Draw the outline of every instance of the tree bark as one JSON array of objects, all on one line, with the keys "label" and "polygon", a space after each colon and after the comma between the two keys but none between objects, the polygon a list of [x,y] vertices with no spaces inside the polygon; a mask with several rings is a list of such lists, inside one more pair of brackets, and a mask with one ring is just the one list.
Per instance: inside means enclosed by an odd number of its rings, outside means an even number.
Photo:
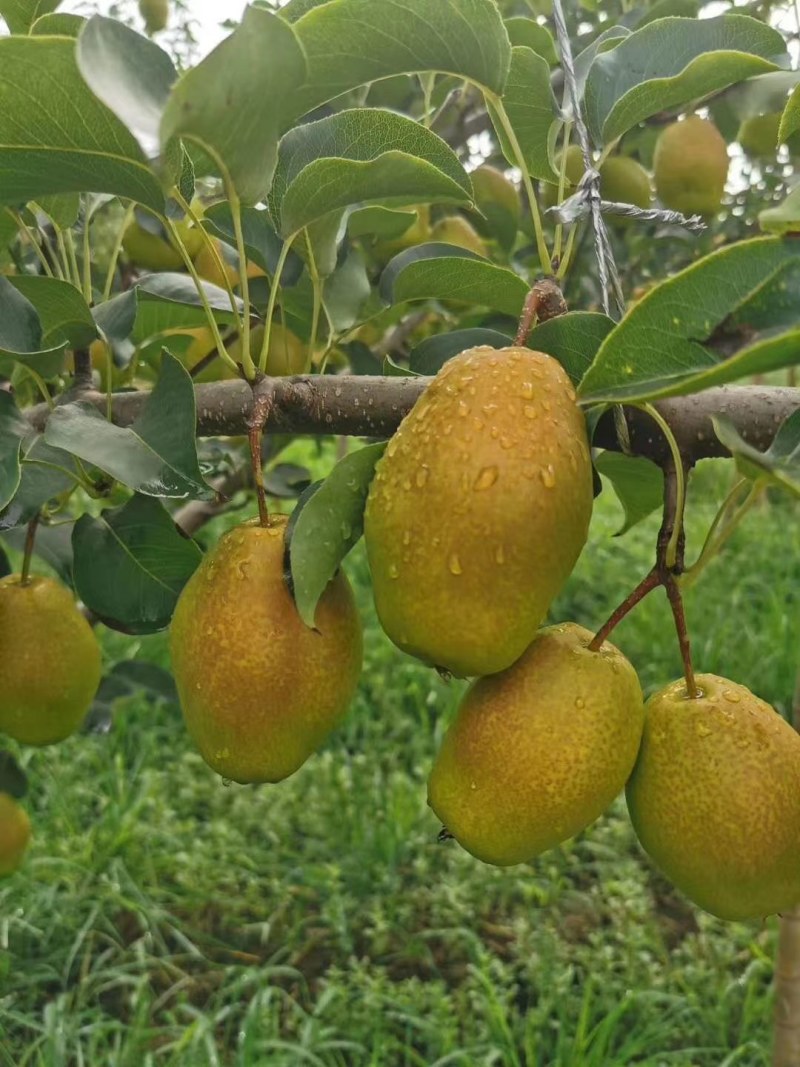
[{"label": "tree bark", "polygon": [[[322,434],[376,437],[390,436],[430,381],[429,377],[325,376],[275,378],[273,406],[266,427],[266,433]],[[674,432],[682,454],[690,462],[729,454],[713,433],[712,416],[727,415],[747,442],[762,451],[768,448],[783,420],[800,407],[800,389],[759,386],[725,386],[689,396],[661,400],[655,404]],[[198,436],[232,436],[247,435],[253,394],[246,382],[227,381],[196,386]],[[667,442],[651,418],[639,409],[625,408],[632,452],[660,463],[668,456]],[[120,426],[130,426],[138,416],[149,394],[142,391],[116,394],[113,399],[113,419]],[[594,438],[599,447],[621,450],[611,411],[602,416]],[[28,410],[28,417],[36,429],[43,429],[49,411],[43,403]],[[91,392],[82,397],[104,412],[106,394]]]}]

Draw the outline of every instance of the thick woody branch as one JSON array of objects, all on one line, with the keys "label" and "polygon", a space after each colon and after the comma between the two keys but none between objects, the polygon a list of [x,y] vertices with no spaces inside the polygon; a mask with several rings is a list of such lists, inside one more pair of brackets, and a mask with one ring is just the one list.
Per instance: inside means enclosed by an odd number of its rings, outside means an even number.
[{"label": "thick woody branch", "polygon": [[[390,436],[429,382],[428,378],[328,375],[274,379],[274,400],[266,426],[266,433],[323,434],[375,437]],[[768,448],[783,420],[800,407],[800,389],[753,386],[730,386],[713,389],[691,396],[666,399],[655,404],[671,428],[683,456],[689,461],[728,455],[714,434],[712,416],[726,415],[748,443],[761,450]],[[246,436],[252,411],[252,390],[245,382],[228,381],[197,386],[198,436]],[[626,411],[632,453],[663,463],[668,455],[667,443],[649,415],[630,407]],[[129,426],[140,413],[148,395],[145,391],[116,394],[113,399],[113,418],[118,425]],[[599,447],[620,450],[611,411],[601,418],[594,440]],[[28,415],[35,428],[42,429],[49,413],[45,404],[30,409]],[[82,397],[104,412],[106,394],[88,393]]]}]

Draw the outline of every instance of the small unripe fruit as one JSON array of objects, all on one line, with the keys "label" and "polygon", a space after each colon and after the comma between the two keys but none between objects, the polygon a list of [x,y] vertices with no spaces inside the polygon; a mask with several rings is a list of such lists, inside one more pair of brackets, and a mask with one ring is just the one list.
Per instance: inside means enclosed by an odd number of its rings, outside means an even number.
[{"label": "small unripe fruit", "polygon": [[169,0],[139,0],[139,10],[147,31],[151,36],[165,29],[168,25],[170,10]]},{"label": "small unripe fruit", "polygon": [[657,196],[666,208],[690,215],[712,216],[718,211],[724,194],[729,164],[726,143],[714,124],[697,116],[693,116],[668,126],[660,136],[654,155],[654,174]]},{"label": "small unripe fruit", "polygon": [[488,252],[485,242],[468,221],[461,216],[448,216],[437,221],[432,228],[431,241],[451,244],[471,251],[485,257]]}]

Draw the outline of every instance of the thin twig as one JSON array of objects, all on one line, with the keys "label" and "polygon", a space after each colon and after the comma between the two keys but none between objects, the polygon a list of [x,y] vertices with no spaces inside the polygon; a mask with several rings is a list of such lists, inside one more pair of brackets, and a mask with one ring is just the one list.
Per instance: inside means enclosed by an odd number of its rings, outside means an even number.
[{"label": "thin twig", "polygon": [[252,384],[253,398],[253,409],[248,424],[248,435],[254,481],[257,495],[260,523],[262,527],[269,527],[269,515],[266,499],[266,491],[263,474],[261,446],[264,428],[268,419],[274,400],[274,388],[272,379],[259,373]]}]

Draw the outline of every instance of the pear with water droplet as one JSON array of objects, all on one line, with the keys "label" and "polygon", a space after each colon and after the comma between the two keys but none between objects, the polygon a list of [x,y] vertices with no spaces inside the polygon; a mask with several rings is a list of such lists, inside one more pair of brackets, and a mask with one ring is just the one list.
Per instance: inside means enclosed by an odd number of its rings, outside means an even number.
[{"label": "pear with water droplet", "polygon": [[53,579],[35,576],[23,582],[20,576],[13,575],[0,580],[0,731],[25,745],[44,746],[65,740],[80,727],[96,693],[101,678],[101,653],[92,629],[79,610],[69,589]]},{"label": "pear with water droplet", "polygon": [[31,831],[29,818],[14,798],[7,794],[0,792],[0,878],[8,876],[19,868],[30,840]]},{"label": "pear with water droplet", "polygon": [[491,674],[509,667],[530,644],[550,605],[571,572],[586,540],[593,499],[591,462],[585,422],[567,374],[555,358],[520,347],[495,350],[483,346],[465,351],[447,362],[401,424],[378,464],[370,489],[365,516],[365,536],[378,613],[385,632],[402,650],[462,677]]},{"label": "pear with water droplet", "polygon": [[605,642],[598,653],[588,649],[593,634],[574,623],[543,629],[521,658],[507,671],[476,681],[463,700],[439,752],[429,782],[429,803],[438,817],[464,848],[484,862],[505,866],[524,862],[575,835],[599,817],[623,789],[638,753],[644,717],[642,693],[634,668],[614,646]]},{"label": "pear with water droplet", "polygon": [[225,534],[201,564],[183,590],[172,621],[170,639],[173,670],[187,727],[204,760],[223,777],[242,783],[281,781],[299,768],[343,718],[354,695],[362,664],[362,630],[350,585],[341,570],[329,584],[317,605],[315,630],[307,627],[300,618],[284,576],[286,516],[274,516],[268,528],[245,523]]},{"label": "pear with water droplet", "polygon": [[627,800],[632,822],[642,846],[671,881],[700,907],[724,920],[760,919],[800,903],[800,736],[771,707],[742,686],[709,673],[695,678],[701,696],[689,700],[684,680],[676,681],[651,697],[646,706],[646,720],[640,754],[627,788]]}]

